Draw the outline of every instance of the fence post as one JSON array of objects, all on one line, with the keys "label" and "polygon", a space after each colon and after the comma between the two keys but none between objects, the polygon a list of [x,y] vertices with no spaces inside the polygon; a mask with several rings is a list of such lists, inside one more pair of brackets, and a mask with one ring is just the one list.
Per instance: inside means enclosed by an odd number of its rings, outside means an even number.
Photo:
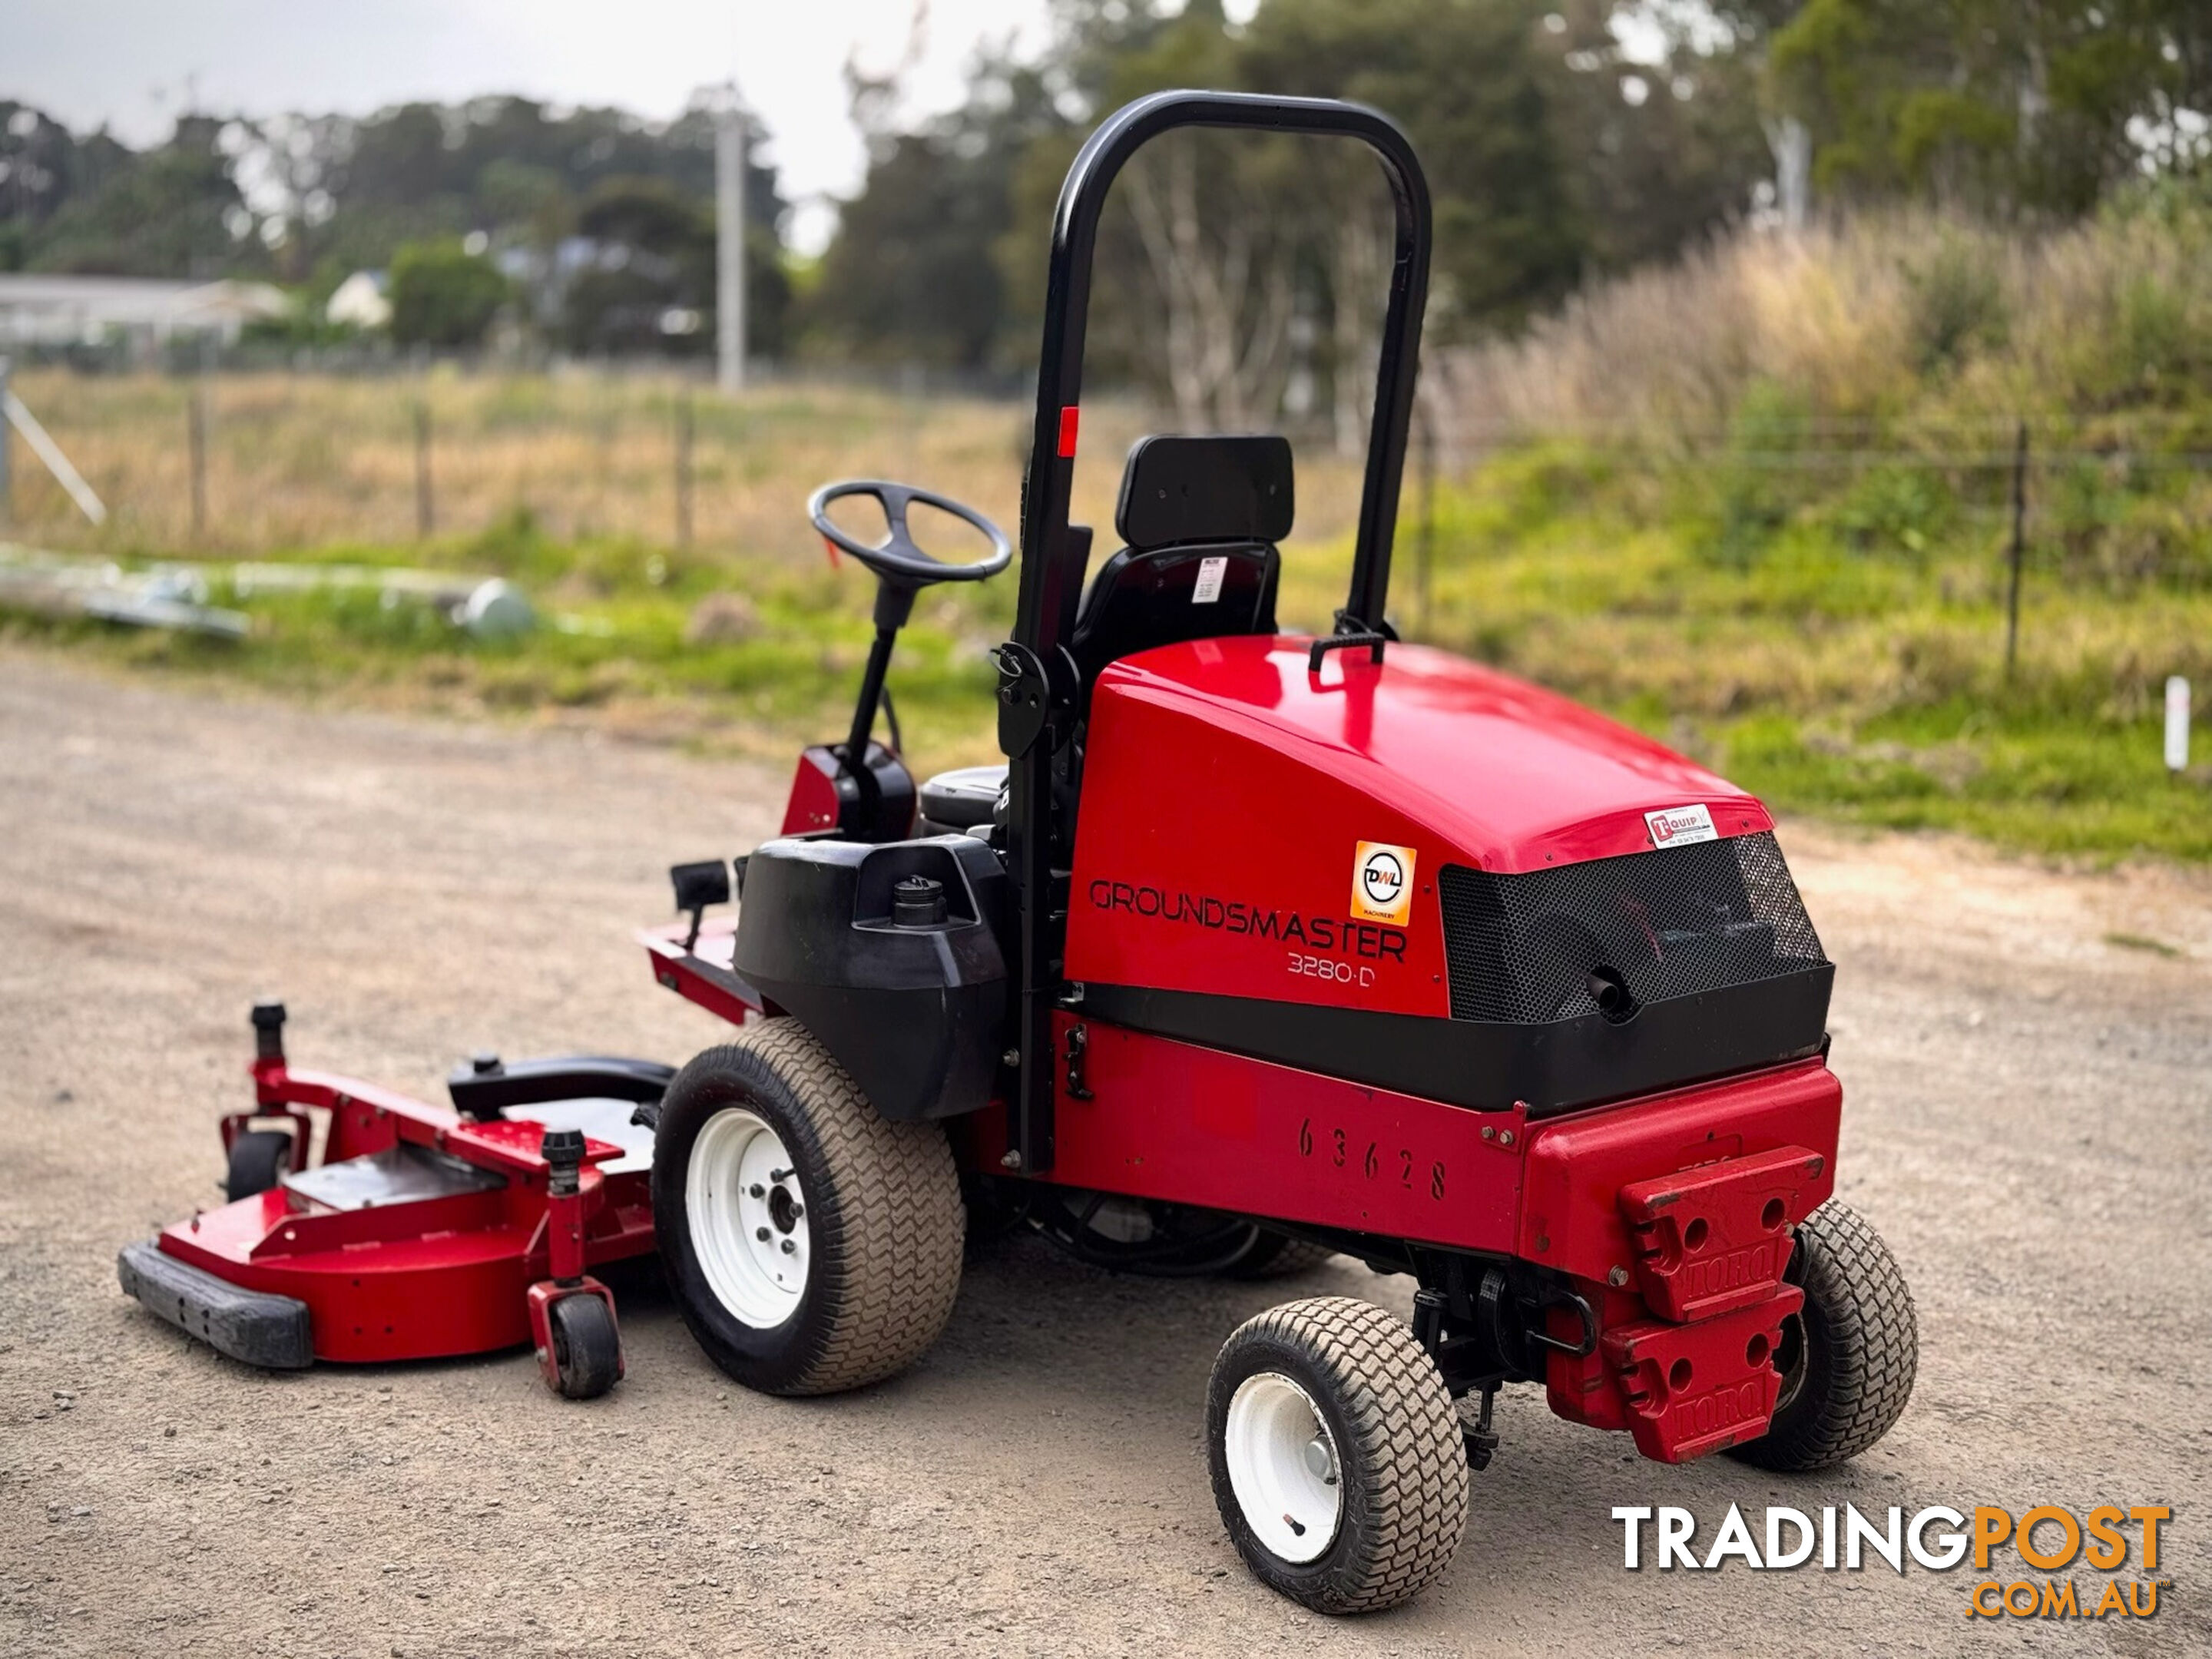
[{"label": "fence post", "polygon": [[688,551],[693,542],[693,448],[695,434],[692,395],[688,386],[679,391],[676,407],[675,444],[676,547]]},{"label": "fence post", "polygon": [[1425,405],[1421,411],[1419,436],[1419,518],[1417,543],[1416,585],[1421,633],[1432,640],[1431,574],[1434,543],[1437,475],[1437,447],[1433,414]]},{"label": "fence post", "polygon": [[431,463],[431,418],[427,399],[418,398],[414,406],[415,465],[416,526],[418,540],[428,540],[434,531],[434,507]]},{"label": "fence post", "polygon": [[6,412],[10,390],[11,362],[7,356],[0,356],[0,530],[12,528],[11,459],[11,422]]},{"label": "fence post", "polygon": [[2012,530],[2008,554],[2009,567],[2004,677],[2009,684],[2016,666],[2020,604],[2025,545],[2026,479],[2029,457],[2029,429],[2024,418],[2018,424],[2012,483]]},{"label": "fence post", "polygon": [[204,538],[207,518],[206,455],[207,437],[206,381],[204,376],[194,379],[187,405],[191,539],[196,544]]}]

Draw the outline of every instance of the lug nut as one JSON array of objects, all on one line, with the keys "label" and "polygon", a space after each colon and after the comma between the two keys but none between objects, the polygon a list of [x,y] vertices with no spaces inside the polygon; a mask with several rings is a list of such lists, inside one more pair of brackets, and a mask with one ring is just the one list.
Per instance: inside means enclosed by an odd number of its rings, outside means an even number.
[{"label": "lug nut", "polygon": [[789,1168],[788,1169],[773,1170],[769,1172],[769,1182],[779,1183],[792,1176],[796,1172]]},{"label": "lug nut", "polygon": [[768,1242],[771,1236],[769,1228],[764,1226],[757,1228],[756,1236],[757,1240],[761,1242]]},{"label": "lug nut", "polygon": [[766,1188],[762,1184],[757,1182],[751,1185],[749,1189],[749,1195],[755,1200],[760,1200],[764,1198],[766,1194]]},{"label": "lug nut", "polygon": [[794,1255],[797,1248],[794,1241],[789,1238],[785,1238],[782,1243],[781,1247],[783,1254],[788,1255]]}]

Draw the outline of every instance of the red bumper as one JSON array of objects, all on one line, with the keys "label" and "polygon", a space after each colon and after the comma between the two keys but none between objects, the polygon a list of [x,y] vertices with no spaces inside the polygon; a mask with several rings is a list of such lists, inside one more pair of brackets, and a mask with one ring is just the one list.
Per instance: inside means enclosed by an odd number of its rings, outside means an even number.
[{"label": "red bumper", "polygon": [[[1822,1061],[1812,1062],[1532,1127],[1525,1169],[1519,1255],[1568,1273],[1599,1317],[1595,1351],[1578,1357],[1554,1352],[1547,1372],[1550,1403],[1559,1415],[1601,1428],[1630,1430],[1644,1455],[1671,1463],[1705,1455],[1765,1434],[1781,1386],[1773,1359],[1802,1294],[1784,1282],[1795,1227],[1831,1194],[1842,1091]],[[1580,1335],[1572,1315],[1559,1312],[1557,1335]]]}]

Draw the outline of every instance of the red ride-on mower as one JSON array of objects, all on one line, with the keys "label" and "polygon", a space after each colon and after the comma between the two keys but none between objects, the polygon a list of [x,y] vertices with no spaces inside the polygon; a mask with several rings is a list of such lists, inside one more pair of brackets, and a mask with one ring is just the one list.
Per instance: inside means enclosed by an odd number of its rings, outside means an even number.
[{"label": "red ride-on mower", "polygon": [[[1496,1391],[1540,1382],[1553,1410],[1673,1462],[1721,1451],[1777,1471],[1826,1468],[1879,1440],[1908,1399],[1917,1353],[1911,1297],[1881,1240],[1832,1196],[1841,1098],[1824,1031],[1832,975],[1758,800],[1663,747],[1536,687],[1395,637],[1384,606],[1431,251],[1428,191],[1410,143],[1383,116],[1335,102],[1175,92],[1128,106],[1091,136],[1064,186],[1054,232],[1014,637],[998,650],[1000,767],[925,781],[872,736],[896,635],[923,586],[996,574],[1012,549],[980,514],[898,485],[843,483],[813,498],[816,527],[878,575],[877,634],[847,739],[803,753],[781,835],[742,858],[677,867],[678,924],[644,936],[657,980],[741,1028],[672,1076],[635,1062],[550,1062],[527,1099],[484,1092],[469,1120],[262,1060],[261,1105],[328,1108],[330,1148],[311,1170],[295,1133],[281,1183],[125,1256],[149,1303],[190,1326],[213,1282],[309,1302],[297,1349],[337,1359],[455,1350],[411,1297],[471,1285],[471,1346],[523,1340],[518,1307],[560,1313],[606,1305],[582,1272],[652,1236],[686,1325],[732,1378],[774,1395],[822,1395],[889,1377],[923,1353],[951,1313],[968,1229],[1028,1223],[1094,1262],[1152,1273],[1261,1273],[1337,1252],[1417,1280],[1413,1324],[1342,1296],[1288,1302],[1238,1328],[1217,1359],[1206,1409],[1212,1486],[1231,1537],[1260,1578],[1314,1608],[1337,1613],[1394,1606],[1443,1571],[1464,1530],[1469,1475],[1493,1456]],[[1351,137],[1377,153],[1396,202],[1397,241],[1349,593],[1328,635],[1287,635],[1276,624],[1279,548],[1294,520],[1292,454],[1278,436],[1150,437],[1128,456],[1115,520],[1123,547],[1091,571],[1091,531],[1068,522],[1093,245],[1109,186],[1144,142],[1192,125]],[[376,1159],[478,1188],[346,1211],[339,1171]],[[947,567],[915,544],[906,510],[918,498],[968,520],[992,544],[977,563]],[[531,1101],[612,1097],[595,1122],[519,1121]],[[853,537],[827,511],[853,494],[882,503],[884,538]],[[629,1103],[654,1132],[647,1172],[613,1142]],[[585,1136],[562,1164],[545,1124]]]}]

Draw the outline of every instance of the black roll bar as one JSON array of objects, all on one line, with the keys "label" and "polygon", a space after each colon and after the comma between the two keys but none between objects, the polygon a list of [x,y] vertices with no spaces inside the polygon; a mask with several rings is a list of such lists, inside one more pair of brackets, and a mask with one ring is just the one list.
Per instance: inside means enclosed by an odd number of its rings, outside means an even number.
[{"label": "black roll bar", "polygon": [[1370,444],[1348,598],[1334,624],[1338,635],[1382,636],[1394,530],[1408,434],[1432,240],[1431,200],[1425,176],[1409,139],[1390,118],[1366,106],[1336,100],[1229,93],[1169,90],[1130,103],[1098,126],[1077,155],[1059,196],[1050,252],[1035,427],[1024,493],[1019,591],[1014,638],[999,652],[1001,748],[1010,759],[1010,848],[1019,904],[1018,1078],[1005,1167],[1036,1175],[1051,1169],[1055,1060],[1050,1018],[1060,987],[1066,898],[1055,875],[1052,828],[1053,759],[1069,734],[1082,688],[1067,645],[1089,559],[1091,530],[1069,523],[1088,311],[1097,229],[1111,186],[1131,156],[1150,140],[1178,127],[1211,127],[1358,138],[1378,155],[1395,207],[1395,255],[1382,340]]}]

